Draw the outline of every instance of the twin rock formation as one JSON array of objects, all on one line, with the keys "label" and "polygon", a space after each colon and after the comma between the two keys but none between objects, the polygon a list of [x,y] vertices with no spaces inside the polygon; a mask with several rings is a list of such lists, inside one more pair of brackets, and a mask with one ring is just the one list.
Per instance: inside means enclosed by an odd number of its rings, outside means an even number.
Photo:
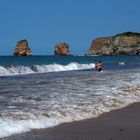
[{"label": "twin rock formation", "polygon": [[[32,54],[32,52],[28,45],[28,41],[26,40],[20,40],[22,41],[18,41],[15,49],[14,50],[13,55],[16,56],[31,56]],[[55,55],[64,55],[65,56],[70,55],[69,46],[68,44],[64,42],[65,43],[60,43],[55,46],[55,50],[54,51]]]},{"label": "twin rock formation", "polygon": [[[93,40],[91,46],[86,55],[140,55],[140,33],[127,32],[125,33],[124,33],[109,37],[100,38]],[[31,56],[32,54],[32,52],[28,45],[28,41],[26,40],[22,40],[18,42],[17,43],[16,47],[13,53],[16,56]],[[57,55],[63,55],[65,56],[70,55],[69,46],[68,44],[64,42],[65,43],[60,43],[55,46],[54,54]]]}]

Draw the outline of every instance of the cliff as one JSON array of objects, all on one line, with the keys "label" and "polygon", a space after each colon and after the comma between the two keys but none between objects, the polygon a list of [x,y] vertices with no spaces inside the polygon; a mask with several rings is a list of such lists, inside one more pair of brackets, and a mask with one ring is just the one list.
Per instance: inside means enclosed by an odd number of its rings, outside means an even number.
[{"label": "cliff", "polygon": [[55,46],[55,50],[54,51],[55,55],[64,55],[65,56],[70,55],[69,46],[68,44],[64,42],[65,43],[60,43],[56,45]]},{"label": "cliff", "polygon": [[26,40],[21,40],[19,41],[18,41],[14,50],[13,55],[16,56],[31,56],[32,54],[32,52],[28,45],[28,41]]},{"label": "cliff", "polygon": [[130,55],[135,55],[135,54],[139,55],[140,53],[140,33],[127,32],[125,33],[120,34],[110,37],[99,38],[92,41],[91,46],[86,55],[125,55],[123,54]]}]

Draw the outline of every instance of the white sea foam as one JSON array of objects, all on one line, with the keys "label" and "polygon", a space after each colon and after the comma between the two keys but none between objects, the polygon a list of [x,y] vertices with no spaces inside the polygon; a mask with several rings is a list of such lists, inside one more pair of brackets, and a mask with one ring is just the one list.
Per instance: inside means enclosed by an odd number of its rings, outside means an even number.
[{"label": "white sea foam", "polygon": [[[84,119],[97,117],[101,114],[109,111],[115,109],[121,108],[131,103],[140,101],[140,70],[125,70],[127,71],[108,72],[98,73],[91,71],[84,72],[80,70],[80,73],[76,71],[71,75],[69,71],[70,76],[65,76],[61,75],[61,73],[59,77],[50,77],[46,74],[47,75],[40,74],[40,76],[36,75],[27,77],[15,77],[14,79],[10,78],[1,78],[0,81],[3,86],[2,87],[0,93],[1,106],[0,111],[0,138],[12,135],[29,131],[33,129],[38,129],[52,127],[61,123],[75,121],[83,120]],[[53,67],[58,67],[63,68],[59,65],[55,64],[51,67],[46,65],[40,66],[35,66],[42,72],[46,71],[47,67],[51,68],[50,71],[54,71]],[[81,68],[90,67],[89,65],[83,64],[74,64],[72,63],[64,67],[73,68]],[[28,71],[28,67],[22,67],[23,71]]]},{"label": "white sea foam", "polygon": [[27,132],[33,129],[38,129],[51,127],[59,124],[60,122],[60,121],[52,118],[50,119],[31,120],[18,120],[2,119],[1,117],[0,122],[0,138],[6,137],[12,135],[12,134],[16,134],[24,132]]},{"label": "white sea foam", "polygon": [[135,95],[135,96],[130,94],[130,95],[126,93],[126,98],[120,94],[119,97],[115,98],[111,96],[103,96],[102,98],[102,102],[95,105],[91,105],[78,107],[77,105],[72,105],[68,107],[67,106],[62,107],[61,110],[53,110],[48,112],[49,116],[45,116],[45,114],[42,114],[38,117],[31,117],[31,119],[18,119],[16,120],[11,118],[12,116],[5,118],[0,118],[0,138],[1,138],[13,135],[14,134],[19,134],[21,133],[30,131],[34,129],[41,129],[46,128],[53,127],[61,123],[68,122],[77,121],[85,119],[97,117],[101,114],[105,112],[109,112],[110,110],[117,109],[124,107],[129,104],[135,102],[140,101],[139,92],[137,97],[137,95]]},{"label": "white sea foam", "polygon": [[71,63],[67,65],[54,64],[44,65],[33,65],[33,67],[21,66],[14,67],[16,66],[14,66],[7,68],[0,66],[0,76],[11,75],[27,74],[36,73],[54,72],[64,71],[77,70],[91,69],[95,68],[95,65],[93,63],[89,64],[81,64],[74,62],[76,63]]},{"label": "white sea foam", "polygon": [[121,65],[125,65],[125,62],[120,62],[117,64]]}]

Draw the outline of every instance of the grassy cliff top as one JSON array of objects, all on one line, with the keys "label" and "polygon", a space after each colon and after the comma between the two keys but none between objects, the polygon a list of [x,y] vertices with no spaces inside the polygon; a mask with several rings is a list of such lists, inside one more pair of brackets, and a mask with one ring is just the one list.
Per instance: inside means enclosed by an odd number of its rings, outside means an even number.
[{"label": "grassy cliff top", "polygon": [[118,34],[113,37],[122,37],[127,36],[128,37],[135,36],[139,36],[140,38],[140,33],[134,32],[127,32],[119,34]]}]

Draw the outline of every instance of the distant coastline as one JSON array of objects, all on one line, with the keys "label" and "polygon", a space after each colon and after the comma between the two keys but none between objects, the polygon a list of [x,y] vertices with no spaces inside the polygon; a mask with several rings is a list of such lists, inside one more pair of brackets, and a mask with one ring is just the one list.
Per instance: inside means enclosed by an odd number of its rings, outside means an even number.
[{"label": "distant coastline", "polygon": [[[125,32],[123,33],[108,37],[97,38],[93,40],[92,41],[91,45],[88,50],[84,55],[89,56],[93,56],[112,55],[140,55],[140,33],[134,32]],[[29,43],[27,39],[23,39],[19,41],[18,41],[15,48],[14,47],[13,54],[12,52],[10,53],[14,56],[30,56],[35,55],[32,53],[32,49],[33,48],[29,47]],[[66,56],[73,55],[73,53],[69,50],[71,50],[69,44],[66,42],[60,42],[54,46],[54,54],[51,55],[62,56]],[[46,54],[47,56],[47,51]]]},{"label": "distant coastline", "polygon": [[98,38],[92,41],[91,46],[86,55],[117,55],[140,55],[140,33],[130,32],[127,32],[119,34],[109,37],[106,37]]}]

